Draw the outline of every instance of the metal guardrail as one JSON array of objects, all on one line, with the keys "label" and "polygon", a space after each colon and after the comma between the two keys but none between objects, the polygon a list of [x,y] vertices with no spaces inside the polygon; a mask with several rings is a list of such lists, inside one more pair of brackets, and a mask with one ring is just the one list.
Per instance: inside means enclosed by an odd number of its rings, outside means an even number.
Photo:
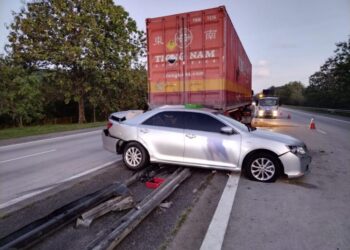
[{"label": "metal guardrail", "polygon": [[93,193],[84,196],[68,204],[33,222],[10,234],[0,239],[0,250],[11,249],[18,249],[29,248],[59,228],[77,219],[79,215],[88,209],[97,205],[109,199],[120,195],[124,195],[129,192],[127,187],[138,181],[148,170],[147,168],[136,173],[123,183],[116,182],[108,186]]},{"label": "metal guardrail", "polygon": [[[0,239],[0,250],[15,249],[26,249],[32,247],[39,242],[62,227],[72,222],[88,212],[101,212],[101,214],[96,214],[96,219],[107,212],[114,211],[112,208],[107,211],[106,207],[100,205],[119,197],[127,198],[130,194],[128,187],[142,179],[151,177],[150,172],[156,172],[154,167],[151,166],[143,170],[137,172],[123,183],[115,182],[104,188],[82,197],[59,208],[47,215]],[[156,189],[147,195],[133,208],[119,219],[113,226],[105,230],[96,237],[84,248],[93,250],[110,249],[114,249],[132,230],[156,208],[170,195],[179,187],[184,180],[191,176],[191,169],[181,167],[166,177],[164,182]]]}]

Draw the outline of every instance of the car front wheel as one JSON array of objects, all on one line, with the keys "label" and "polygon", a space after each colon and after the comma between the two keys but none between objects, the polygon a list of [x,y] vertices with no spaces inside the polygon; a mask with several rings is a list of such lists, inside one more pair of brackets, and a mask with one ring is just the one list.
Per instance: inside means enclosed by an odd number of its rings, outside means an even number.
[{"label": "car front wheel", "polygon": [[144,147],[137,143],[133,142],[127,145],[124,150],[123,157],[124,164],[131,170],[140,170],[147,166],[148,162],[148,156],[147,152]]},{"label": "car front wheel", "polygon": [[261,182],[274,182],[277,178],[279,176],[280,170],[280,165],[277,158],[273,155],[268,153],[257,153],[250,157],[251,158],[247,161],[247,165],[245,166],[245,170],[246,176],[250,179]]}]

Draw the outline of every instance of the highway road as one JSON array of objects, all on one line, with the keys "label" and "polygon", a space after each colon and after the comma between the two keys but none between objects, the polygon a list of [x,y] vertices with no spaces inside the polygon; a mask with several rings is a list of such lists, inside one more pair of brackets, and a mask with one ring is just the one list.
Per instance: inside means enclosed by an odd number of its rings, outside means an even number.
[{"label": "highway road", "polygon": [[54,187],[63,182],[73,179],[102,167],[106,164],[120,159],[120,156],[115,155],[106,151],[102,148],[102,143],[100,138],[101,130],[97,130],[88,132],[28,142],[4,146],[0,146],[0,209],[22,200],[27,199],[41,192]]}]

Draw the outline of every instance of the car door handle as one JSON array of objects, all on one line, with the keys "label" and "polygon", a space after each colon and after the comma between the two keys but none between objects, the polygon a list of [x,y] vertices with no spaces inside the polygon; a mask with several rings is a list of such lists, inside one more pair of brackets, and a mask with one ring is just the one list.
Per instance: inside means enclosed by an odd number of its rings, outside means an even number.
[{"label": "car door handle", "polygon": [[190,139],[192,139],[196,137],[194,134],[186,134],[186,138],[187,137]]},{"label": "car door handle", "polygon": [[148,133],[150,131],[147,129],[140,129],[140,132],[144,133]]}]

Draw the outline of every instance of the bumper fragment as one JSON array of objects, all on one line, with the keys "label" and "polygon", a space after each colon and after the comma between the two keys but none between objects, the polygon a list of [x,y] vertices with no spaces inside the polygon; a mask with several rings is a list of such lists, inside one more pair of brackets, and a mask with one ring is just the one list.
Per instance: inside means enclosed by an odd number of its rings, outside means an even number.
[{"label": "bumper fragment", "polygon": [[120,140],[109,135],[108,129],[104,129],[101,134],[103,146],[104,149],[110,152],[115,153],[116,153],[117,143]]}]

